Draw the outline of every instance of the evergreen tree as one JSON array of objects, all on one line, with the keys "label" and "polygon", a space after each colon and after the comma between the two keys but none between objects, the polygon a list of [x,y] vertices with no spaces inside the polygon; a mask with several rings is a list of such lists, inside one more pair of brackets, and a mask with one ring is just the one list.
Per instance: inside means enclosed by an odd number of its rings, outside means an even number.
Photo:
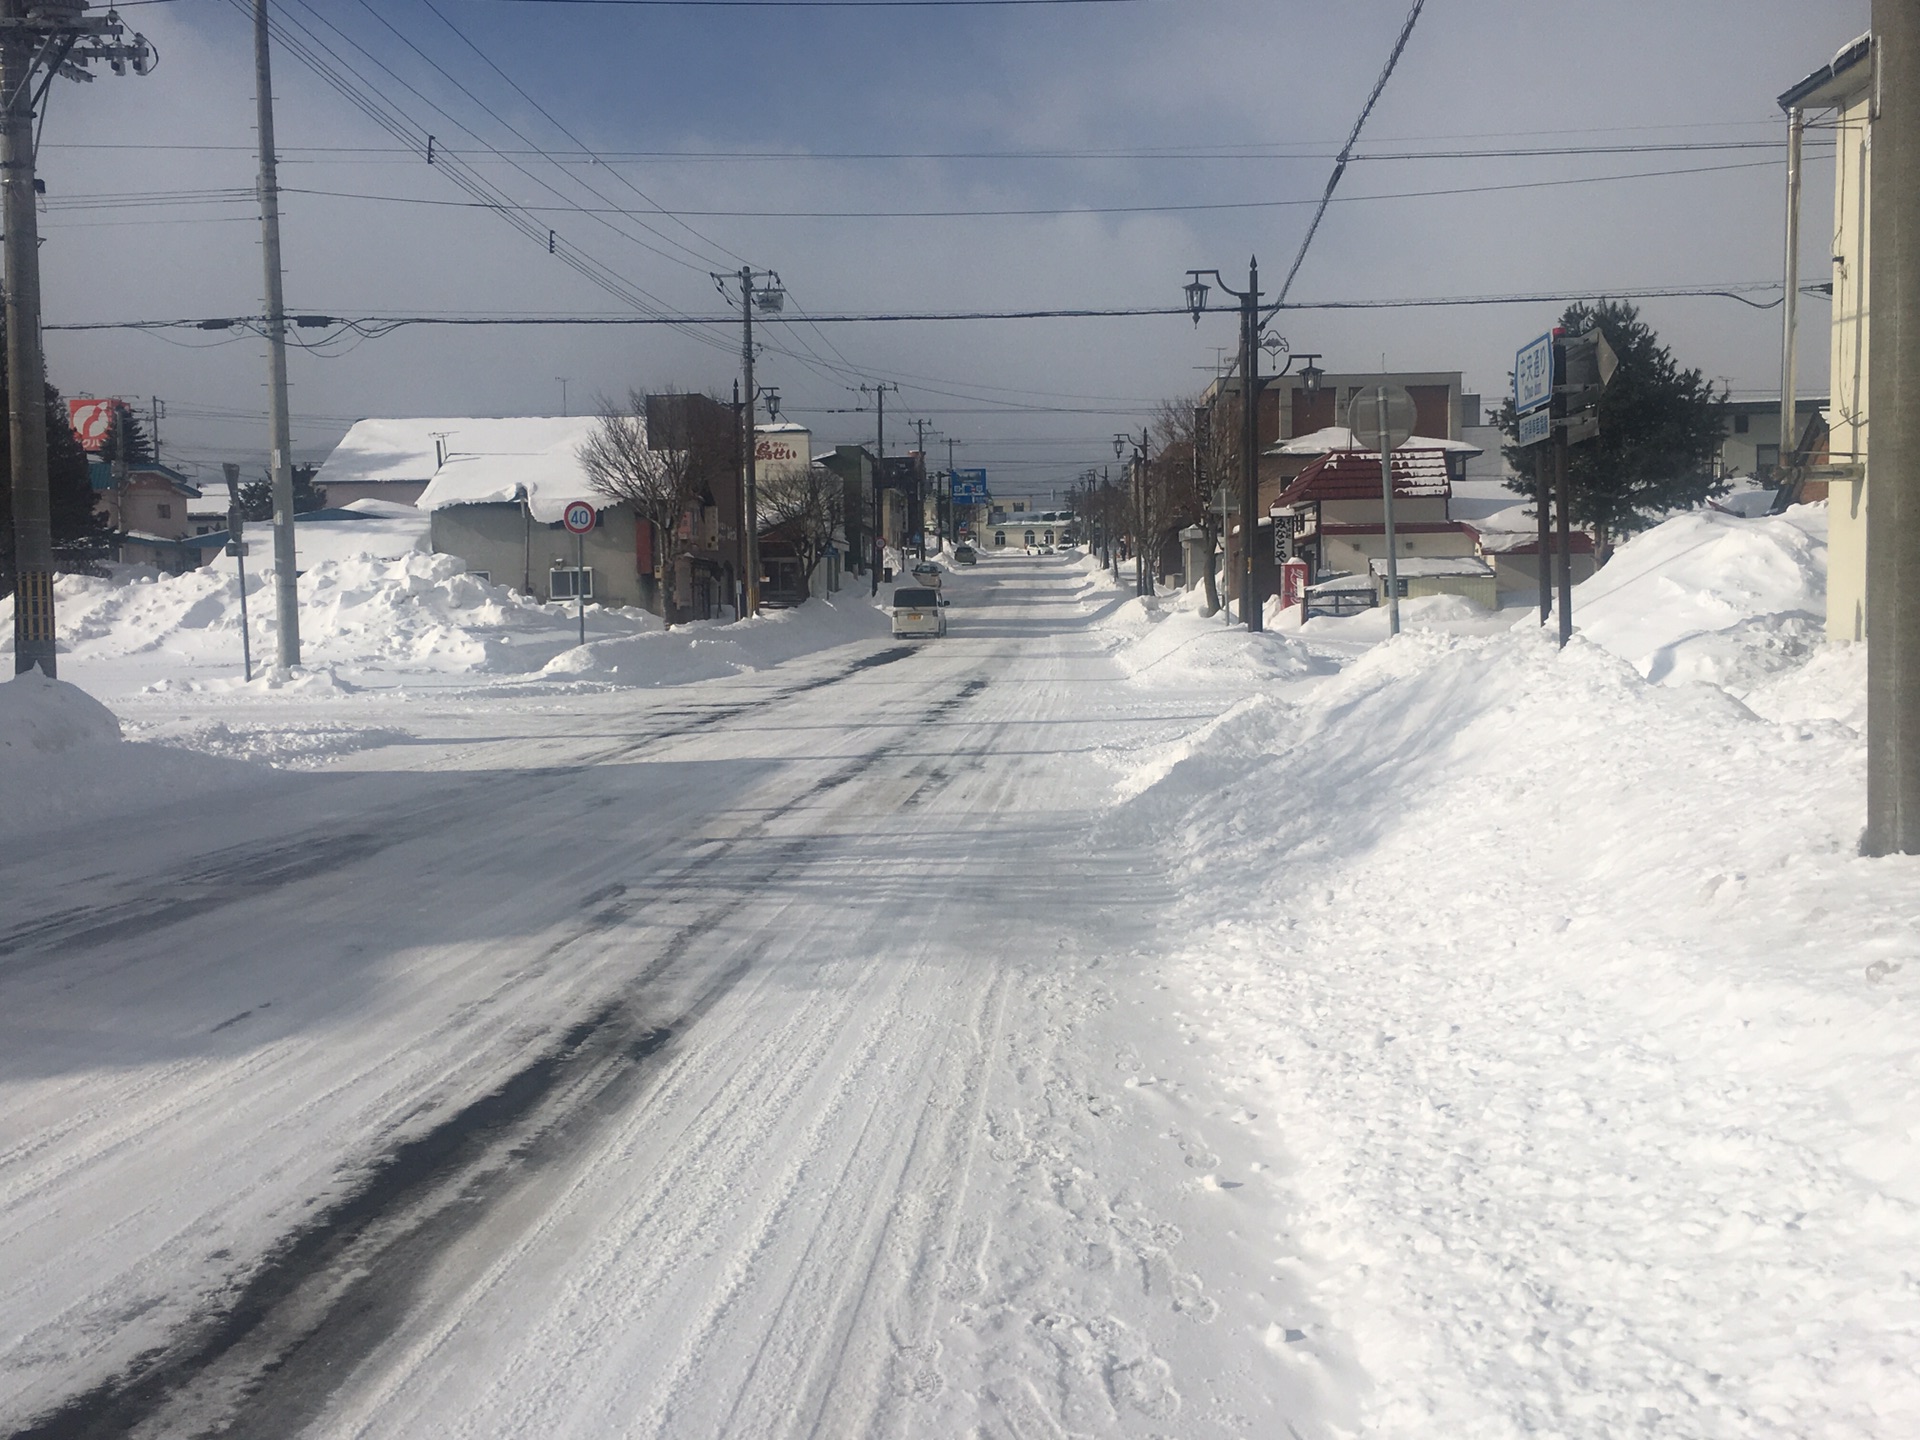
[{"label": "evergreen tree", "polygon": [[[239,487],[239,497],[245,518],[250,521],[267,521],[273,517],[272,476],[264,474],[261,478],[244,482]],[[326,491],[313,483],[318,466],[295,464],[293,468],[294,511],[296,515],[318,510],[326,507]]]},{"label": "evergreen tree", "polygon": [[[1614,542],[1647,528],[1669,512],[1693,507],[1729,488],[1713,472],[1725,429],[1726,397],[1696,368],[1683,370],[1631,303],[1604,301],[1569,305],[1559,323],[1572,336],[1599,330],[1617,355],[1620,365],[1599,403],[1600,435],[1569,450],[1569,482],[1573,523],[1593,533],[1598,559],[1604,564]],[[1535,492],[1534,451],[1508,446],[1503,452],[1521,476],[1508,487],[1531,497]],[[1496,423],[1511,438],[1518,435],[1510,396],[1496,416]]]},{"label": "evergreen tree", "polygon": [[[85,570],[104,556],[108,521],[95,511],[96,495],[92,488],[86,456],[67,422],[67,406],[55,386],[46,386],[46,420],[50,514],[56,565],[65,570]],[[11,455],[4,436],[0,434],[0,595],[12,594],[14,584],[14,533]],[[0,332],[0,414],[5,412],[10,394],[4,366],[4,335]]]}]

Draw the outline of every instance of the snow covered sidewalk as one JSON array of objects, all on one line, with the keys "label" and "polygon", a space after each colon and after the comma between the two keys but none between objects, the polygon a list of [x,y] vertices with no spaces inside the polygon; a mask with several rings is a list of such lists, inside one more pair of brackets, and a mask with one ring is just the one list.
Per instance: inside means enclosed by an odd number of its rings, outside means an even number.
[{"label": "snow covered sidewalk", "polygon": [[1864,788],[1857,656],[1795,642],[1820,558],[1790,525],[1684,517],[1620,555],[1587,594],[1594,631],[1635,662],[1580,638],[1563,654],[1531,628],[1488,638],[1412,632],[1308,686],[1265,685],[1201,735],[1123,775],[1126,823],[1176,857],[1192,944],[1165,962],[1177,1015],[1212,1053],[1223,1113],[1258,1113],[1254,1127],[1215,1122],[1209,1137],[1263,1198],[1277,1261],[1312,1291],[1328,1343],[1357,1367],[1349,1423],[1375,1435],[1895,1437],[1920,1431],[1920,1131],[1912,1099],[1920,1072],[1920,861],[1858,859]]}]

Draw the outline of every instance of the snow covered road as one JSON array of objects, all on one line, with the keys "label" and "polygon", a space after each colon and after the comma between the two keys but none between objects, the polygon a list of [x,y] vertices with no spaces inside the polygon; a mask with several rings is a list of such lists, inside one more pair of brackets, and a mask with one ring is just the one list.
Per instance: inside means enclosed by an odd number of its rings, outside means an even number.
[{"label": "snow covered road", "polygon": [[865,640],[761,672],[670,689],[526,694],[473,708],[451,696],[407,711],[409,743],[368,750],[338,768],[180,803],[161,821],[99,827],[0,863],[0,1427],[23,1434],[820,1436],[1326,1433],[1318,1367],[1344,1362],[1302,1343],[1298,1306],[1192,1124],[1207,1092],[1190,1087],[1151,965],[1173,897],[1159,862],[1106,833],[1113,775],[1100,750],[1176,741],[1234,698],[1125,687],[1066,561],[1002,561],[954,579],[953,636],[920,648]]}]

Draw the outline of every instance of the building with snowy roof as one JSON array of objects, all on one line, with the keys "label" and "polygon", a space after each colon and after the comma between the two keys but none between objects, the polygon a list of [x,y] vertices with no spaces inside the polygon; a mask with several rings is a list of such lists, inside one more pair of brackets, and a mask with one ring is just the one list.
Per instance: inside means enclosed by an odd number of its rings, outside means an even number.
[{"label": "building with snowy roof", "polygon": [[[316,476],[332,505],[365,498],[393,500],[407,498],[428,514],[431,549],[463,559],[476,574],[544,601],[584,598],[606,605],[648,605],[653,598],[639,568],[635,518],[630,507],[612,503],[595,489],[579,456],[598,421],[588,417],[432,417],[367,419],[355,423]],[[565,510],[575,500],[593,504],[600,518],[579,546],[561,523]]]},{"label": "building with snowy roof", "polygon": [[[1284,486],[1270,504],[1267,526],[1278,520],[1291,532],[1292,552],[1307,562],[1313,580],[1343,574],[1367,574],[1371,563],[1387,556],[1380,452],[1345,448],[1322,452]],[[1448,513],[1453,477],[1460,456],[1474,448],[1457,442],[1417,447],[1412,441],[1391,455],[1396,545],[1400,560],[1478,560],[1472,532]]]}]

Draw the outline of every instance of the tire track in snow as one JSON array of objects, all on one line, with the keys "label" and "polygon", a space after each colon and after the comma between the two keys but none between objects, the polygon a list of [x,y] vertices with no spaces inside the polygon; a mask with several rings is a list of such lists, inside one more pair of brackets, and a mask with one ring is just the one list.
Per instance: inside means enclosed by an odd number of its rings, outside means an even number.
[{"label": "tire track in snow", "polygon": [[[635,995],[616,998],[569,1029],[554,1046],[484,1095],[414,1139],[401,1142],[373,1163],[362,1185],[286,1238],[220,1308],[188,1325],[174,1341],[18,1431],[21,1440],[135,1433],[144,1428],[174,1429],[168,1406],[184,1392],[212,1408],[201,1425],[234,1433],[287,1434],[315,1412],[356,1361],[371,1351],[402,1318],[419,1277],[434,1256],[477,1225],[502,1192],[486,1188],[545,1137],[552,1144],[570,1110],[619,1108],[611,1094],[738,983],[755,959],[750,953],[716,976],[690,1008],[664,1022],[648,1017]],[[902,722],[906,731],[838,768],[756,822],[758,834],[816,797],[859,779],[872,765],[903,748],[913,722]],[[633,988],[638,992],[731,908],[723,902],[689,927]],[[884,651],[854,663],[851,674],[901,657]],[[784,866],[800,868],[804,840],[784,846]],[[727,852],[723,845],[692,861],[694,873]],[[959,704],[958,695],[929,706],[921,720]],[[358,1267],[344,1285],[326,1282],[344,1264]],[[549,1115],[549,1102],[569,1094],[575,1103]],[[570,1143],[586,1143],[591,1126],[581,1126]],[[245,1372],[236,1377],[221,1370],[229,1364]],[[834,682],[816,678],[803,691]]]}]

